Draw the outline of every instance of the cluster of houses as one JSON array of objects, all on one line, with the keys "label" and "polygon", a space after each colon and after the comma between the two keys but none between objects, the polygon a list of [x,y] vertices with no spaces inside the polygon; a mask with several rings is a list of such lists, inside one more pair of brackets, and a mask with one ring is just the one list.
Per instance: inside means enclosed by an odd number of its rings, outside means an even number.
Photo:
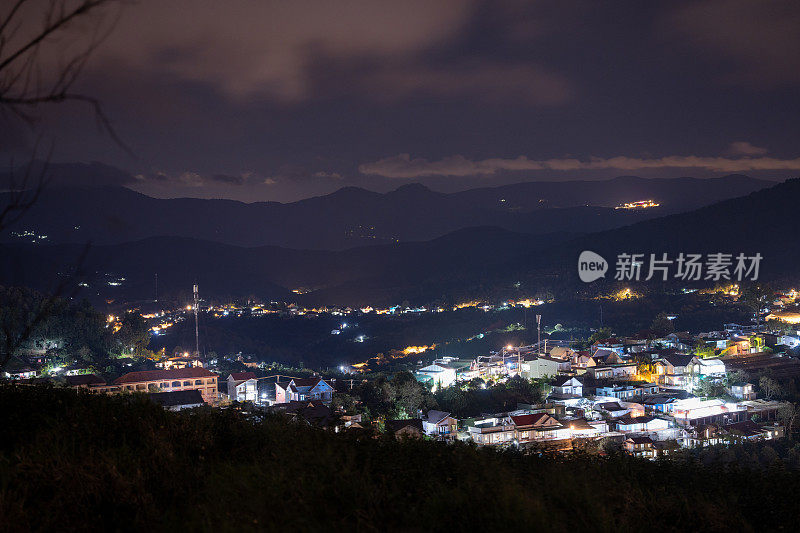
[{"label": "cluster of houses", "polygon": [[[253,371],[231,372],[224,381],[218,374],[207,368],[204,361],[195,357],[183,356],[168,359],[157,364],[156,370],[129,372],[109,382],[96,374],[77,374],[64,376],[65,386],[77,389],[87,389],[94,392],[110,394],[139,392],[148,394],[155,401],[171,409],[176,410],[207,404],[214,406],[235,402],[248,402],[261,405],[290,404],[294,402],[315,401],[330,403],[334,387],[320,378],[289,378],[283,381],[257,377]],[[270,389],[271,394],[265,394],[264,389]]]},{"label": "cluster of houses", "polygon": [[[728,374],[736,369],[751,373],[769,368],[786,375],[800,375],[800,360],[781,349],[794,346],[794,336],[756,334],[755,329],[727,323],[724,330],[692,336],[687,333],[672,333],[655,341],[646,338],[604,339],[583,352],[561,345],[543,353],[538,346],[507,347],[488,356],[467,360],[444,357],[416,370],[417,379],[434,387],[458,386],[475,378],[491,381],[517,376],[529,379],[545,379],[552,388],[544,405],[522,406],[511,412],[486,414],[473,419],[459,421],[459,432],[448,437],[470,440],[479,445],[545,445],[568,450],[577,441],[606,439],[616,442],[632,455],[654,457],[675,448],[707,445],[733,439],[770,439],[782,436],[783,430],[777,422],[781,402],[757,399],[753,384],[728,381]],[[725,389],[724,399],[699,397],[698,390],[708,383]],[[407,420],[406,434],[419,424]]]},{"label": "cluster of houses", "polygon": [[481,415],[470,419],[458,420],[449,413],[432,410],[420,418],[386,421],[386,430],[400,437],[428,437],[440,440],[467,440],[483,446],[543,447],[554,450],[567,450],[590,443],[611,443],[636,456],[654,458],[680,447],[694,447],[740,440],[767,440],[783,436],[783,429],[776,421],[781,402],[751,399],[738,402],[698,398],[687,393],[681,394],[654,392],[652,388],[636,396],[623,399],[605,394],[608,387],[596,387],[588,394],[580,379],[574,376],[560,376],[552,380],[552,391],[545,403],[538,405],[520,405],[514,411]]},{"label": "cluster of houses", "polygon": [[[729,373],[739,370],[751,374],[766,370],[785,375],[800,375],[800,360],[792,355],[800,345],[800,336],[758,333],[756,328],[727,323],[724,329],[693,336],[679,331],[655,340],[641,337],[603,339],[586,350],[574,350],[564,343],[549,341],[550,346],[513,346],[473,359],[442,357],[416,370],[417,379],[435,390],[481,379],[483,384],[516,376],[548,382],[547,399],[540,405],[518,405],[515,410],[459,420],[450,413],[434,409],[405,420],[379,420],[384,430],[399,437],[424,437],[447,441],[468,440],[480,446],[543,446],[561,450],[592,442],[612,442],[633,455],[652,458],[680,447],[704,446],[734,439],[770,439],[782,436],[783,429],[777,424],[781,402],[757,398],[753,383],[730,382]],[[162,360],[155,370],[129,372],[109,382],[97,375],[66,372],[66,386],[110,394],[133,392],[147,393],[153,401],[173,410],[243,401],[263,406],[297,420],[338,431],[364,427],[361,416],[331,411],[334,392],[345,392],[354,385],[352,380],[328,380],[318,377],[258,376],[248,369],[256,363],[242,359],[247,371],[221,376],[196,357],[185,355]],[[722,398],[705,398],[698,392],[711,384],[726,391]],[[13,377],[25,379],[36,376],[30,368],[23,368]]]}]

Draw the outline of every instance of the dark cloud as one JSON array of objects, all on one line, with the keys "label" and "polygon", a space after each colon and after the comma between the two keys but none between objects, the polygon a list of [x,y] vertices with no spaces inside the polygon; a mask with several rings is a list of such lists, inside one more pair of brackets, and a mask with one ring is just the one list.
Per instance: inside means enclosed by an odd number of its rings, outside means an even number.
[{"label": "dark cloud", "polygon": [[770,151],[766,148],[757,146],[745,141],[737,141],[731,143],[728,149],[728,154],[736,156],[759,156],[767,154]]},{"label": "dark cloud", "polygon": [[227,184],[239,186],[245,184],[245,176],[234,176],[223,174],[214,174],[210,176],[210,180],[214,181]]},{"label": "dark cloud", "polygon": [[[604,170],[612,170],[622,173],[663,169],[698,169],[725,174],[758,171],[800,171],[800,158],[782,159],[763,157],[737,157],[671,156],[648,158],[620,156],[608,158],[591,158],[584,160],[573,158],[564,158],[537,160],[522,156],[510,159],[497,158],[482,160],[472,160],[461,155],[451,156],[433,162],[423,158],[411,158],[408,153],[360,165],[359,169],[362,173],[390,178],[411,179],[430,176],[452,176],[456,177],[490,175],[502,172],[535,171],[566,172]],[[737,155],[761,155],[764,150],[746,143],[732,143],[739,151]]]},{"label": "dark cloud", "polygon": [[[562,179],[636,173],[644,176],[711,175],[744,171],[756,176],[787,177],[797,174],[800,67],[796,3],[703,0],[662,3],[627,0],[612,3],[481,0],[264,1],[142,0],[126,4],[117,28],[87,66],[78,89],[99,99],[119,134],[137,155],[131,159],[103,133],[85,107],[60,105],[43,113],[57,161],[101,160],[130,170],[139,177],[128,186],[155,196],[229,197],[245,200],[291,200],[326,193],[348,184],[386,191],[405,181],[418,180],[444,189],[526,179]],[[0,128],[0,145],[24,153],[26,147]]]},{"label": "dark cloud", "polygon": [[787,84],[795,86],[800,82],[800,3],[795,0],[703,0],[688,3],[677,9],[668,18],[668,27],[679,45],[686,37],[705,57],[727,59],[728,64],[720,69],[722,79],[730,83],[744,84],[761,88]]},{"label": "dark cloud", "polygon": [[463,0],[413,0],[401,2],[386,0],[330,2],[319,0],[252,2],[233,0],[223,3],[207,0],[175,0],[167,3],[156,0],[144,0],[125,12],[113,34],[93,62],[103,68],[116,64],[136,71],[157,72],[172,79],[209,84],[225,96],[236,100],[267,99],[288,103],[303,101],[314,94],[309,67],[317,55],[339,61],[357,57],[372,57],[390,61],[411,57],[450,40],[464,28],[474,11],[475,2]]}]

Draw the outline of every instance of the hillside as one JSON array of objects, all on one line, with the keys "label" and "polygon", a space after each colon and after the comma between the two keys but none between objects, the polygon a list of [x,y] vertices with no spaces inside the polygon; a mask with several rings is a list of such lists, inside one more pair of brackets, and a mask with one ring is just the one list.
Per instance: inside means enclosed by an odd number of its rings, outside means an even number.
[{"label": "hillside", "polygon": [[[406,185],[384,194],[349,186],[327,195],[284,204],[275,202],[244,203],[229,200],[177,199],[154,199],[121,186],[126,177],[122,171],[100,165],[76,165],[53,166],[53,180],[23,221],[12,230],[47,236],[46,242],[106,245],[164,236],[185,237],[247,247],[271,245],[289,248],[336,250],[367,245],[430,240],[470,226],[493,226],[521,233],[585,232],[616,228],[666,214],[682,212],[761,189],[774,183],[735,175],[714,179],[648,179],[629,177],[598,181],[531,182],[447,194],[435,192],[419,184]],[[662,206],[643,210],[614,210],[618,204],[652,198]],[[6,232],[0,239],[5,242],[18,242],[22,239]],[[136,180],[128,175],[128,183]]]},{"label": "hillside", "polygon": [[170,413],[141,397],[77,394],[71,390],[0,385],[0,422],[6,433],[0,444],[0,529],[9,531],[85,529],[88,518],[95,529],[170,531],[181,530],[255,531],[291,528],[310,530],[452,531],[455,523],[471,530],[614,531],[759,530],[791,529],[799,508],[800,477],[795,469],[775,458],[769,471],[751,463],[729,469],[720,463],[649,462],[625,457],[540,456],[424,441],[399,441],[351,432],[336,434],[270,417],[245,419],[239,411],[202,409],[196,412]]},{"label": "hillside", "polygon": [[[271,246],[248,248],[178,237],[160,237],[122,244],[91,247],[83,263],[88,275],[89,295],[100,299],[145,300],[155,297],[155,274],[159,280],[159,295],[174,296],[198,281],[207,297],[248,296],[323,304],[355,305],[393,303],[406,300],[426,303],[447,295],[484,292],[522,280],[528,290],[553,289],[573,291],[586,287],[577,279],[576,260],[582,249],[598,251],[612,263],[612,273],[591,288],[613,280],[613,263],[618,253],[730,253],[763,254],[761,279],[796,279],[800,253],[792,244],[800,241],[800,219],[796,215],[796,198],[800,197],[800,180],[790,180],[771,188],[689,212],[646,221],[622,228],[583,235],[567,234],[532,235],[488,227],[467,228],[430,241],[376,245],[339,251],[299,250]],[[0,262],[0,284],[31,285],[44,291],[56,284],[77,262],[83,247],[75,245],[38,245],[5,246]],[[313,291],[302,296],[292,295],[289,290],[302,288]]]},{"label": "hillside", "polygon": [[252,295],[262,298],[290,301],[298,297],[289,291],[295,288],[315,289],[314,301],[340,300],[345,303],[359,304],[403,298],[411,290],[417,298],[441,295],[474,282],[476,272],[491,272],[506,264],[509,259],[546,242],[545,237],[513,233],[496,228],[470,228],[430,241],[363,247],[339,252],[299,250],[271,247],[246,248],[177,237],[159,237],[119,245],[91,246],[84,257],[85,247],[76,245],[6,245],[0,260],[0,284],[31,286],[46,292],[80,264],[87,287],[80,294],[98,300],[111,299],[133,301],[155,298],[155,274],[157,274],[160,297],[176,297],[197,281],[207,297],[246,297]]}]

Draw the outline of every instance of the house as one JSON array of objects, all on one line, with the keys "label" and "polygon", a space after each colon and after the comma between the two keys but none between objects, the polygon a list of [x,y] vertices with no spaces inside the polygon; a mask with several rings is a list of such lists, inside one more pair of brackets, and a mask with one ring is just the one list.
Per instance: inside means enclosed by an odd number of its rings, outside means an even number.
[{"label": "house", "polygon": [[178,411],[198,407],[205,405],[203,397],[199,389],[192,389],[190,390],[184,390],[165,392],[152,393],[148,394],[149,398],[154,402],[159,404],[166,409],[173,411]]},{"label": "house", "polygon": [[610,338],[602,341],[598,341],[592,346],[596,351],[601,351],[611,353],[615,353],[620,355],[623,353],[624,347],[622,340],[615,338]]},{"label": "house", "polygon": [[703,426],[713,424],[724,424],[738,422],[750,418],[747,406],[742,404],[730,403],[717,399],[686,398],[688,399],[677,400],[673,403],[672,414],[678,424],[684,426]]},{"label": "house", "polygon": [[75,389],[82,388],[91,389],[100,386],[105,386],[107,381],[95,374],[80,374],[78,375],[65,376],[65,381],[67,386]]},{"label": "house", "polygon": [[583,393],[583,386],[581,382],[574,377],[566,376],[561,376],[551,382],[552,390],[552,394],[564,397],[580,397]]},{"label": "house", "polygon": [[616,420],[616,430],[623,433],[649,432],[653,432],[669,428],[670,423],[666,420],[649,416],[642,416],[632,417],[628,414]]},{"label": "house", "polygon": [[397,438],[422,438],[425,434],[423,427],[423,419],[415,418],[413,419],[387,420],[385,423],[386,432],[392,434]]},{"label": "house", "polygon": [[575,352],[571,360],[571,365],[573,369],[585,369],[591,366],[595,366],[596,364],[594,359],[593,359],[588,351],[579,351]]},{"label": "house", "polygon": [[736,398],[742,400],[752,400],[756,399],[756,394],[752,384],[743,382],[739,382],[731,384],[730,389],[731,395]]},{"label": "house", "polygon": [[[201,392],[204,402],[211,404],[218,402],[217,374],[201,367],[193,367],[180,369],[141,371],[127,373],[114,381],[114,386],[105,387],[106,392],[166,392],[197,389]],[[103,390],[104,388],[99,386],[96,390]]]},{"label": "house", "polygon": [[179,356],[173,357],[156,362],[156,367],[164,369],[177,369],[199,367],[205,367],[204,362],[199,358],[187,355]]},{"label": "house", "polygon": [[500,445],[512,443],[516,437],[515,431],[515,427],[511,418],[505,415],[498,415],[477,420],[474,425],[468,427],[468,432],[471,439],[478,445]]},{"label": "house", "polygon": [[667,413],[671,413],[674,407],[674,404],[677,399],[676,397],[668,395],[653,395],[646,398],[641,402],[646,408],[656,412]]},{"label": "house", "polygon": [[75,363],[64,368],[64,372],[65,376],[74,376],[84,374],[92,374],[92,368],[90,365],[83,363]]},{"label": "house", "polygon": [[654,362],[655,372],[659,384],[671,387],[685,387],[688,383],[690,378],[688,368],[694,357],[690,355],[680,354],[666,354]]},{"label": "house", "polygon": [[783,436],[783,432],[774,426],[762,426],[751,420],[745,420],[740,422],[725,425],[722,429],[733,437],[741,439],[754,441],[761,440],[769,440]]},{"label": "house", "polygon": [[313,378],[293,378],[287,382],[275,382],[276,397],[275,404],[283,404],[295,401],[305,401],[318,400],[329,403],[332,399],[333,387],[320,378],[317,377]]},{"label": "house", "polygon": [[603,348],[596,348],[592,354],[592,358],[596,365],[604,365],[609,363],[607,361],[610,357],[612,363],[616,361],[620,354],[612,350]]},{"label": "house", "polygon": [[590,377],[595,380],[608,380],[612,379],[614,372],[612,367],[602,366],[591,366],[586,369],[586,375]]},{"label": "house", "polygon": [[649,342],[646,334],[638,335],[621,339],[623,346],[623,353],[637,353],[645,351],[648,349]]},{"label": "house", "polygon": [[528,442],[547,440],[553,440],[568,439],[572,436],[569,427],[564,425],[553,417],[545,413],[536,413],[510,417],[514,425],[515,431],[515,436],[518,442],[522,444]]},{"label": "house", "polygon": [[720,358],[702,358],[695,356],[692,359],[688,367],[689,371],[692,375],[697,377],[717,379],[724,378],[726,375],[726,367],[724,361]]},{"label": "house", "polygon": [[693,346],[693,337],[687,332],[675,332],[667,335],[662,339],[660,339],[661,344],[680,351],[689,351]]},{"label": "house", "polygon": [[446,388],[453,384],[456,380],[457,374],[457,368],[451,365],[435,363],[424,367],[416,371],[416,376],[418,380],[423,382],[432,381],[433,385],[432,390],[435,391],[441,388]]},{"label": "house", "polygon": [[[506,375],[508,372],[508,367],[506,364],[506,357],[496,354],[486,356],[478,356],[471,364],[469,369],[470,373],[473,377],[488,376],[497,376]],[[516,355],[512,359],[517,360]],[[508,357],[510,363],[511,356]]]},{"label": "house", "polygon": [[258,385],[256,375],[252,372],[238,372],[229,374],[227,381],[227,387],[228,395],[232,401],[244,402],[245,401],[256,402],[258,397]]},{"label": "house", "polygon": [[654,442],[648,437],[628,437],[623,443],[623,450],[627,453],[636,457],[651,459],[655,458]]},{"label": "house", "polygon": [[620,385],[600,387],[596,387],[596,395],[599,396],[614,398],[622,400],[627,400],[658,392],[658,386],[650,383],[639,383],[632,385]]},{"label": "house", "polygon": [[777,345],[783,345],[793,349],[799,347],[800,347],[800,335],[783,335],[777,340]]},{"label": "house", "polygon": [[598,396],[614,398],[623,400],[627,400],[637,396],[638,390],[631,386],[608,386],[604,387],[596,387],[596,395]]},{"label": "house", "polygon": [[617,402],[603,402],[595,405],[595,410],[606,413],[609,417],[613,418],[617,418],[625,415],[630,412],[630,409],[622,406]]},{"label": "house", "polygon": [[608,364],[599,364],[595,366],[587,368],[586,374],[597,380],[609,379],[622,380],[631,379],[635,377],[637,372],[636,364],[632,362],[623,362],[625,363]]},{"label": "house", "polygon": [[556,359],[551,357],[541,356],[527,356],[521,363],[521,376],[526,379],[538,379],[557,376],[560,372],[568,372],[570,369],[570,362],[567,360]]},{"label": "house", "polygon": [[11,359],[8,364],[4,373],[6,378],[17,380],[30,379],[35,378],[37,374],[37,371],[29,366],[25,365],[17,359]]},{"label": "house", "polygon": [[608,423],[604,420],[592,421],[588,421],[582,417],[570,420],[562,420],[561,423],[570,428],[571,436],[574,438],[594,438],[609,431]]},{"label": "house", "polygon": [[357,414],[353,415],[341,414],[340,419],[345,428],[350,429],[363,429],[364,427],[362,424],[362,414]]},{"label": "house", "polygon": [[457,427],[458,421],[450,413],[436,410],[430,410],[422,420],[424,433],[428,435],[443,439],[455,439],[457,432]]}]

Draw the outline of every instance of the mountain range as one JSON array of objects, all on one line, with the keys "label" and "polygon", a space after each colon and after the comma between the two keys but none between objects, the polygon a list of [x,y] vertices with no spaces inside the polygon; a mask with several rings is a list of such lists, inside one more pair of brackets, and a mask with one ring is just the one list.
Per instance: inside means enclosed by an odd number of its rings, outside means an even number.
[{"label": "mountain range", "polygon": [[[367,245],[430,240],[467,227],[491,226],[522,233],[545,234],[556,232],[582,233],[617,228],[651,218],[692,210],[718,201],[744,195],[775,183],[737,175],[711,179],[678,178],[654,179],[623,177],[600,181],[530,182],[442,194],[419,184],[406,185],[385,194],[348,186],[331,194],[290,203],[265,202],[249,203],[220,199],[154,199],[124,187],[136,179],[115,168],[96,165],[55,165],[51,170],[53,177],[23,221],[0,236],[0,242],[34,241],[61,244],[66,243],[110,245],[155,237],[184,237],[246,247],[270,245],[296,249],[339,250]],[[621,204],[651,199],[661,205],[646,209],[614,209]],[[8,182],[8,176],[0,175],[0,183]]]},{"label": "mountain range", "polygon": [[[303,250],[272,246],[245,247],[204,240],[172,236],[151,237],[128,243],[91,246],[81,262],[83,245],[5,244],[0,262],[0,283],[34,286],[45,290],[70,274],[72,265],[81,264],[87,276],[84,294],[98,299],[124,301],[155,299],[157,273],[159,296],[179,298],[197,281],[208,298],[253,296],[312,304],[356,305],[394,303],[401,301],[426,302],[449,297],[488,294],[519,281],[526,290],[556,289],[574,291],[589,288],[578,280],[576,269],[578,254],[583,250],[594,250],[610,261],[612,270],[616,253],[762,253],[762,278],[775,280],[796,279],[800,257],[800,219],[797,215],[797,200],[800,196],[800,179],[793,179],[766,189],[684,213],[670,215],[604,231],[533,234],[493,227],[468,227],[428,241],[383,244],[340,250]],[[595,282],[598,287],[610,280]]]}]

